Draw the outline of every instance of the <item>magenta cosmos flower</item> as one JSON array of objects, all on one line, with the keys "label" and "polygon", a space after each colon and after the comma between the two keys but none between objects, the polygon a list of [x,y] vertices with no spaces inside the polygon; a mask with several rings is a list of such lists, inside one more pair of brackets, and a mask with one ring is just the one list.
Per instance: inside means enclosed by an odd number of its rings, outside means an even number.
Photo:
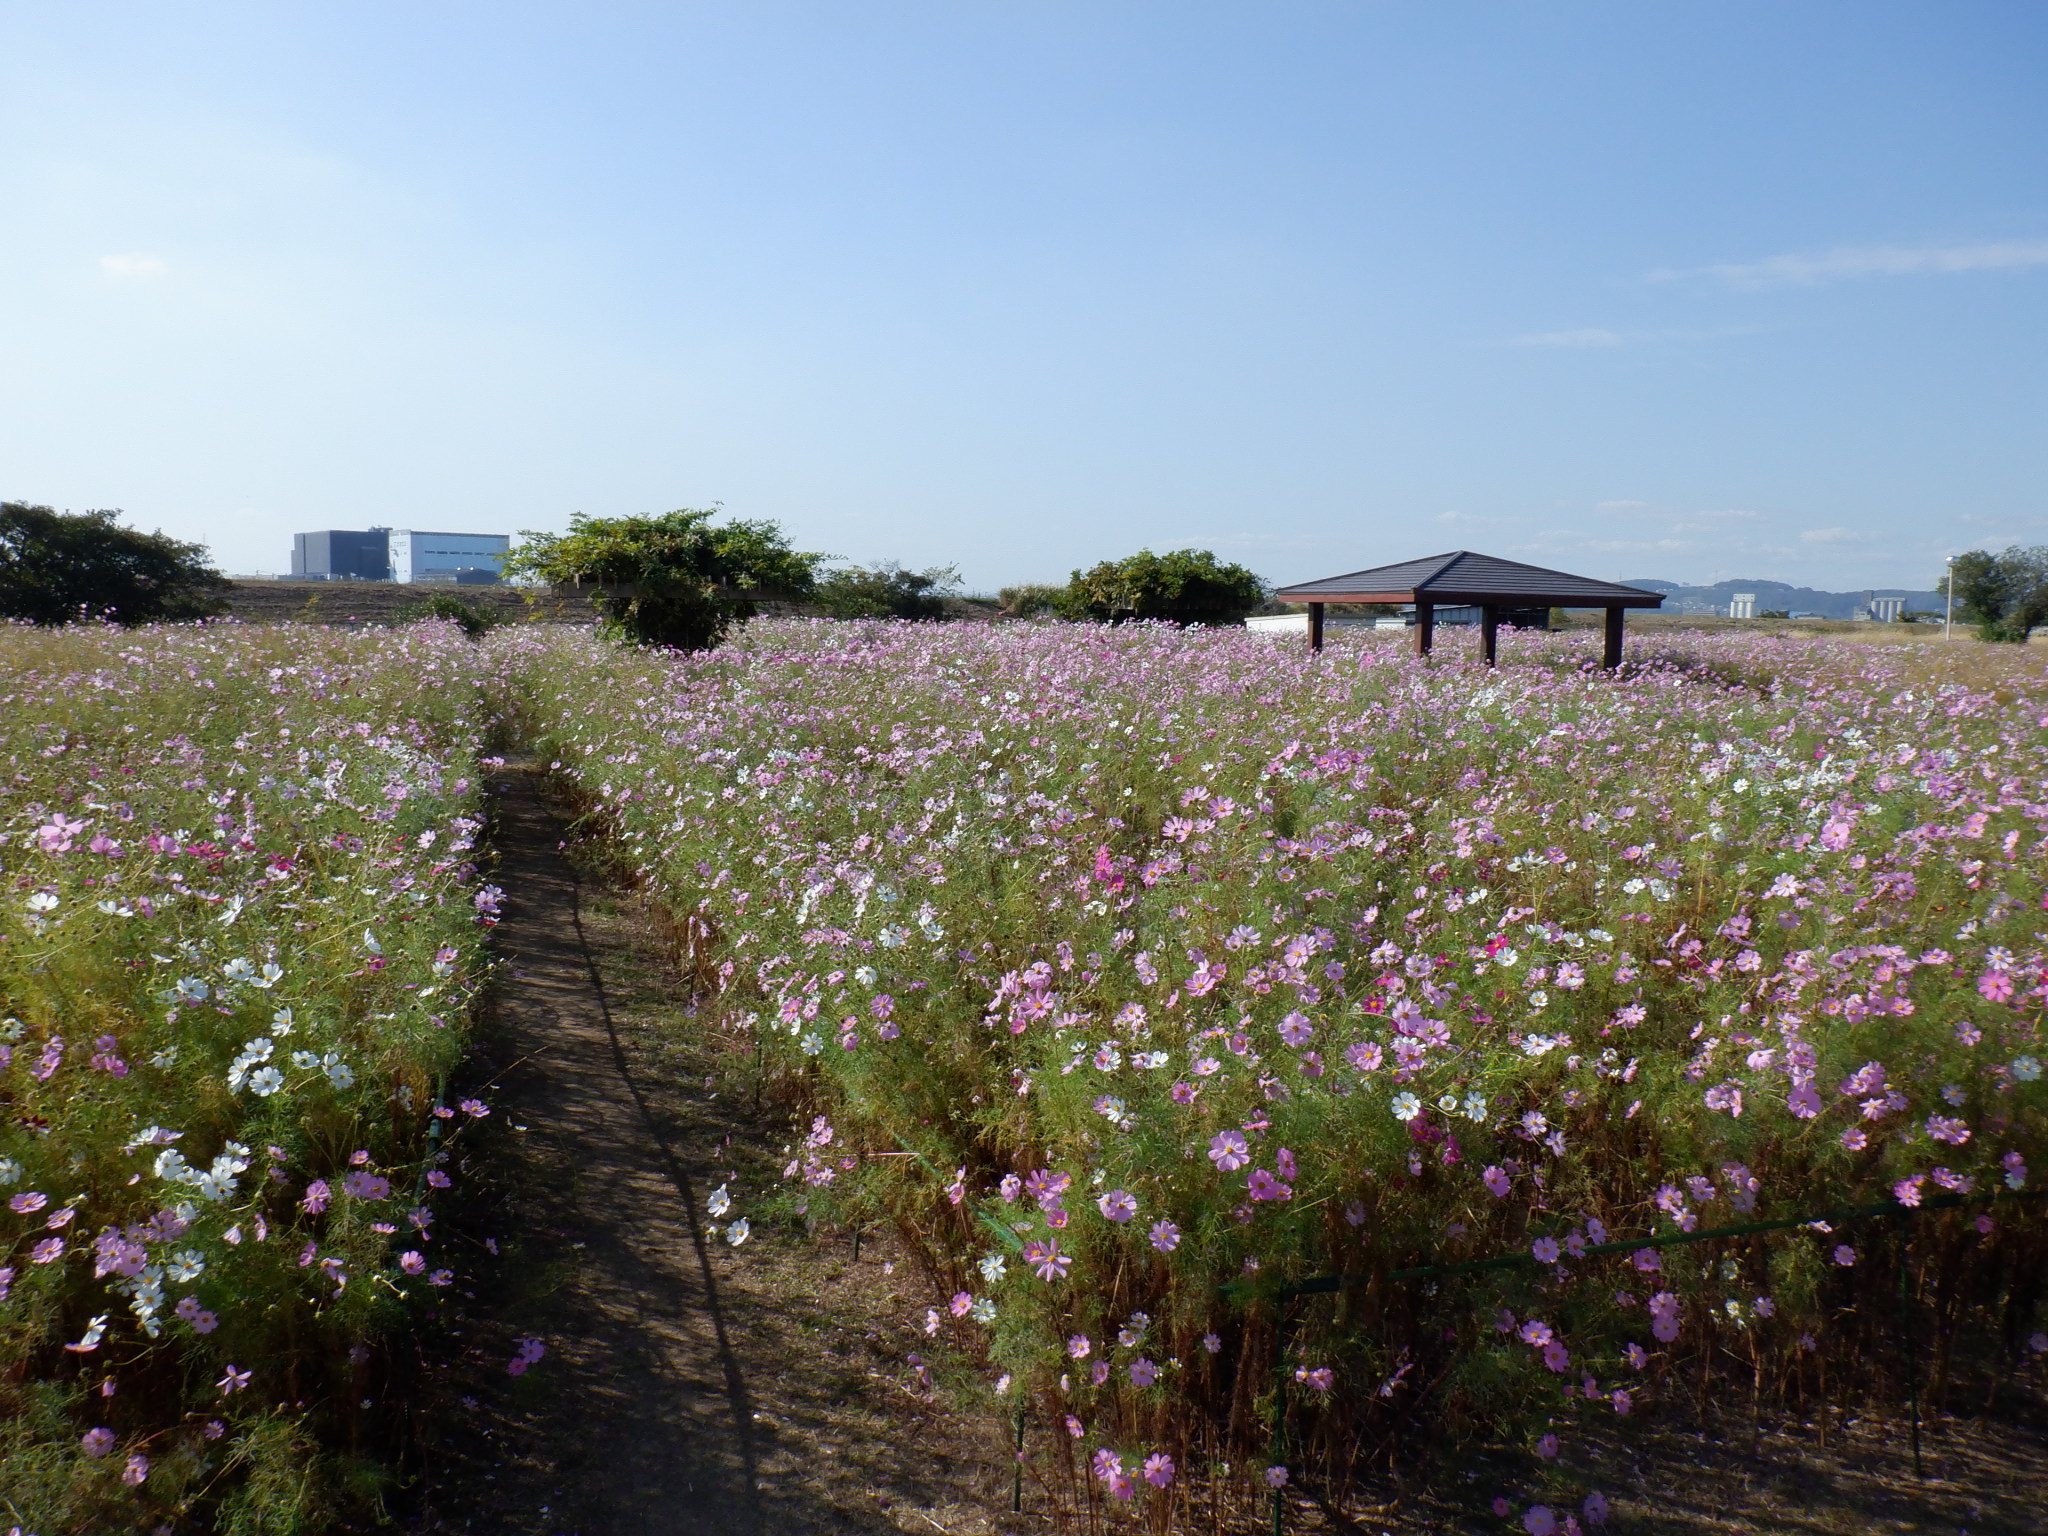
[{"label": "magenta cosmos flower", "polygon": [[1224,1130],[1216,1135],[1211,1142],[1208,1155],[1221,1172],[1232,1172],[1250,1162],[1248,1143],[1244,1135],[1238,1130]]},{"label": "magenta cosmos flower", "polygon": [[1137,1213],[1137,1203],[1134,1197],[1122,1189],[1114,1189],[1097,1198],[1098,1209],[1105,1218],[1120,1223],[1130,1220]]},{"label": "magenta cosmos flower", "polygon": [[1023,1254],[1024,1262],[1034,1269],[1040,1279],[1049,1283],[1066,1277],[1072,1258],[1060,1251],[1057,1240],[1027,1242]]}]

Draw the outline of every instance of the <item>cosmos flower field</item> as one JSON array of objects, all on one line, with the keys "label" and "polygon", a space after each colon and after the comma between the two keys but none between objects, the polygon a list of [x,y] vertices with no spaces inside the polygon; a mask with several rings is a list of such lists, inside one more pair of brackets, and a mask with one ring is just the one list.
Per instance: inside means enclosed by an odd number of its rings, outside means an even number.
[{"label": "cosmos flower field", "polygon": [[1501,668],[1410,660],[1394,637],[1340,636],[1320,660],[1246,632],[764,621],[703,655],[627,651],[579,630],[523,626],[474,645],[445,623],[361,634],[302,627],[0,633],[0,1490],[23,1529],[316,1530],[372,1496],[389,1463],[378,1437],[409,1390],[391,1343],[464,1278],[435,1222],[462,1129],[488,1108],[449,1092],[497,910],[477,784],[493,744],[535,753],[676,920],[693,1018],[792,1118],[780,1180],[707,1200],[730,1243],[768,1222],[823,1232],[893,1222],[941,1281],[921,1318],[935,1370],[1060,1452],[1030,1470],[1163,1528],[1196,1483],[1343,1485],[1422,1441],[1508,1457],[1503,1527],[1564,1531],[1606,1512],[1583,1450],[1597,1435],[1711,1398],[1808,1412],[1957,1392],[2048,1370],[2044,875],[2048,868],[2048,679],[2037,653],[1732,636],[1637,640],[1618,676],[1573,637],[1504,636]]},{"label": "cosmos flower field", "polygon": [[2041,1081],[2048,814],[2048,685],[2037,653],[1878,647],[1752,635],[1637,641],[1618,676],[1570,637],[1512,636],[1496,672],[1445,655],[1418,666],[1389,639],[1341,639],[1319,662],[1256,634],[1057,626],[927,627],[775,622],[703,656],[630,654],[577,635],[499,641],[534,739],[681,923],[706,1025],[742,1042],[800,1112],[780,1188],[732,1191],[738,1215],[895,1222],[921,1246],[953,1298],[925,1321],[1003,1404],[1054,1426],[1097,1498],[1163,1506],[1226,1459],[1250,1479],[1345,1481],[1404,1428],[1525,1453],[1524,1480],[1496,1509],[1530,1531],[1604,1516],[1576,1457],[1589,1429],[1718,1394],[1750,1404],[1898,1402],[1907,1386],[1898,1338],[1924,1336],[1927,1388],[2041,1369],[2048,1086]]},{"label": "cosmos flower field", "polygon": [[0,1512],[26,1530],[316,1530],[363,1497],[392,1386],[384,1340],[395,1319],[451,1281],[432,1228],[452,1126],[465,1118],[441,1090],[461,1051],[482,933],[498,894],[476,878],[478,756],[491,720],[486,660],[449,625],[378,634],[208,626],[152,630],[0,631],[0,1107]]}]

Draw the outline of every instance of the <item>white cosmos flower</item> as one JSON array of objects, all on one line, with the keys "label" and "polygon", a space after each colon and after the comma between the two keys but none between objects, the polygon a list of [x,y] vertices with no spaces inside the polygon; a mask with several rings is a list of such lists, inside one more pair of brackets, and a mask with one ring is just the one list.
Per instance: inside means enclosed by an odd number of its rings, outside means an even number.
[{"label": "white cosmos flower", "polygon": [[284,1078],[277,1068],[265,1066],[250,1076],[248,1085],[253,1092],[261,1097],[267,1097],[278,1091],[284,1084]]},{"label": "white cosmos flower", "polygon": [[188,1283],[200,1277],[206,1269],[205,1257],[193,1250],[187,1249],[179,1251],[171,1257],[166,1267],[166,1273],[174,1283]]},{"label": "white cosmos flower", "polygon": [[710,1215],[721,1218],[731,1207],[731,1200],[727,1184],[722,1184],[711,1192],[707,1199],[706,1207]]},{"label": "white cosmos flower", "polygon": [[273,1017],[273,1034],[282,1037],[291,1034],[295,1026],[293,1010],[287,1007],[276,1010]]},{"label": "white cosmos flower", "polygon": [[2042,1068],[2040,1060],[2032,1055],[2023,1055],[2014,1059],[2011,1065],[2011,1072],[2015,1079],[2022,1081],[2034,1081],[2040,1079]]},{"label": "white cosmos flower", "polygon": [[750,1234],[750,1227],[748,1221],[743,1218],[732,1222],[726,1232],[726,1239],[732,1246],[737,1246],[745,1242]]},{"label": "white cosmos flower", "polygon": [[291,1057],[291,1062],[294,1067],[301,1070],[310,1070],[316,1068],[320,1065],[319,1057],[310,1051],[301,1050],[293,1053]]},{"label": "white cosmos flower", "polygon": [[878,973],[871,967],[864,965],[856,969],[854,973],[854,980],[864,987],[873,987],[878,979]]},{"label": "white cosmos flower", "polygon": [[0,1186],[11,1185],[20,1181],[23,1172],[21,1163],[10,1157],[0,1157]]},{"label": "white cosmos flower", "polygon": [[1394,1097],[1390,1107],[1395,1119],[1405,1122],[1414,1119],[1422,1109],[1421,1100],[1413,1093],[1404,1091]]}]

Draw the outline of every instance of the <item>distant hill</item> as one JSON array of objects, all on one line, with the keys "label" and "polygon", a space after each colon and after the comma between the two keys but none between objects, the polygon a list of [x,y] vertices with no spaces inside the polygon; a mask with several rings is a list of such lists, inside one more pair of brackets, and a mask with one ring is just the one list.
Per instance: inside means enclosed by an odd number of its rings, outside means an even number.
[{"label": "distant hill", "polygon": [[[1866,600],[1866,591],[1831,592],[1760,579],[1722,581],[1710,586],[1692,586],[1648,578],[1628,580],[1625,584],[1665,593],[1668,599],[1660,612],[1698,615],[1727,614],[1731,597],[1737,593],[1755,593],[1757,612],[1786,611],[1847,620]],[[1881,588],[1866,590],[1870,596],[1904,598],[1907,612],[1939,612],[1944,601],[1936,592]]]}]

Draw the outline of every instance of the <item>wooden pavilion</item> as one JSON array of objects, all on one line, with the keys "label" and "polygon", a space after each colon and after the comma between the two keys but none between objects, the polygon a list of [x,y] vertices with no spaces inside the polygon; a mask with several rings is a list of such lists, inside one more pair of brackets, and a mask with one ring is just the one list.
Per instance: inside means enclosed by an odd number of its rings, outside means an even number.
[{"label": "wooden pavilion", "polygon": [[1498,625],[1503,611],[1565,607],[1597,607],[1605,610],[1604,667],[1614,668],[1620,663],[1625,611],[1629,608],[1657,608],[1665,600],[1661,593],[1513,562],[1473,551],[1454,552],[1276,589],[1275,601],[1307,604],[1310,650],[1322,650],[1324,605],[1331,602],[1412,604],[1415,611],[1413,630],[1416,655],[1427,656],[1432,648],[1437,607],[1470,606],[1480,609],[1483,659],[1489,666],[1496,663]]}]

